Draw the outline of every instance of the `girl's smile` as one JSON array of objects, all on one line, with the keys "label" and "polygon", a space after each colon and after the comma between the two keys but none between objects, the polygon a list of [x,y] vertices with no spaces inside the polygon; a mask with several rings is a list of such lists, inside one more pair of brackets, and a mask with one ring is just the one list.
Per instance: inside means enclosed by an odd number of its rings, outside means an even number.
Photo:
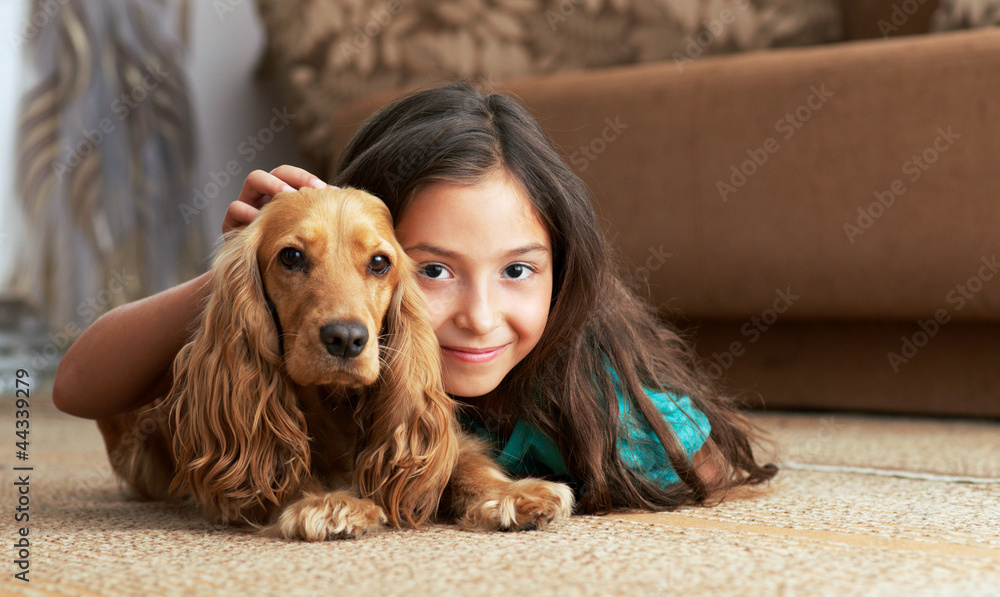
[{"label": "girl's smile", "polygon": [[479,397],[495,389],[511,369],[527,355],[539,341],[547,321],[552,291],[552,253],[549,235],[521,187],[502,172],[475,184],[437,183],[418,191],[396,227],[397,239],[418,267],[420,285],[426,296],[432,324],[441,347],[443,377],[446,390],[455,396]]},{"label": "girl's smile", "polygon": [[441,346],[441,351],[444,356],[447,356],[466,363],[486,363],[499,356],[502,352],[510,344],[506,344],[502,346],[482,349],[459,347],[451,347]]}]

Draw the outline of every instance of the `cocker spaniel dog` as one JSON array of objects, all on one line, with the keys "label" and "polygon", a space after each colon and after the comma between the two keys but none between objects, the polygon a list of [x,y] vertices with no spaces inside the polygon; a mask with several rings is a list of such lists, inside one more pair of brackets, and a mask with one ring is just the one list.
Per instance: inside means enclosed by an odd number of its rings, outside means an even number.
[{"label": "cocker spaniel dog", "polygon": [[572,512],[573,496],[567,485],[536,479],[512,480],[499,468],[480,441],[460,430],[455,415],[456,404],[443,390],[438,347],[411,262],[396,241],[389,211],[379,199],[357,189],[327,189],[279,193],[246,228],[231,232],[214,262],[212,289],[192,340],[184,346],[173,363],[173,385],[167,395],[133,412],[99,421],[113,469],[142,499],[191,499],[212,521],[248,525],[270,536],[315,540],[356,537],[385,525],[418,527],[432,517],[455,518],[463,528],[481,530],[537,529]]}]

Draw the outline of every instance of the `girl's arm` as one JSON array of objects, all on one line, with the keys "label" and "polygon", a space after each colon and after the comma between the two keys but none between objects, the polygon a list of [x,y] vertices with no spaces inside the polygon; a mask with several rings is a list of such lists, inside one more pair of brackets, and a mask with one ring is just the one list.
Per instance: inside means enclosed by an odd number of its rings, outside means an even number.
[{"label": "girl's arm", "polygon": [[[58,409],[69,414],[87,418],[105,418],[134,409],[168,392],[172,382],[171,366],[175,356],[188,340],[192,325],[198,316],[202,302],[211,290],[211,271],[199,277],[151,296],[113,309],[94,322],[70,348],[59,363],[53,387],[53,402]],[[259,209],[276,193],[306,186],[327,187],[324,182],[304,170],[288,166],[281,166],[270,173],[257,170],[248,175],[239,197],[227,210],[222,232],[248,223],[256,217]]]},{"label": "girl's arm", "polygon": [[712,439],[708,438],[702,448],[695,453],[692,460],[692,464],[707,487],[727,486],[731,480],[725,462],[725,458],[715,445]]},{"label": "girl's arm", "polygon": [[207,272],[197,278],[149,297],[119,307],[105,314],[90,326],[70,348],[59,363],[53,388],[53,401],[58,409],[69,414],[92,419],[103,418],[131,410],[167,392],[172,381],[171,364],[176,354],[187,341],[190,326],[197,316],[201,298],[206,297],[210,288],[211,273]]}]

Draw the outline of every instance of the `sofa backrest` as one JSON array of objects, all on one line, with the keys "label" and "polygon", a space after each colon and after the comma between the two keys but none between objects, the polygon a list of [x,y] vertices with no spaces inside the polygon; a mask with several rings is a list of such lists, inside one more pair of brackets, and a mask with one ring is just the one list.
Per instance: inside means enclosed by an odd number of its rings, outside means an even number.
[{"label": "sofa backrest", "polygon": [[939,0],[841,0],[844,40],[850,40],[892,37],[925,33],[929,31],[932,17],[939,4]]}]

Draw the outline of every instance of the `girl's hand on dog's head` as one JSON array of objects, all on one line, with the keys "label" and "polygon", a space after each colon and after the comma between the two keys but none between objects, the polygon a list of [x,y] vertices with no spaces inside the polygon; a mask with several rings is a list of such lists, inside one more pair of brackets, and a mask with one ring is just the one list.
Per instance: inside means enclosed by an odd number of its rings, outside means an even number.
[{"label": "girl's hand on dog's head", "polygon": [[223,234],[252,222],[257,216],[261,207],[270,201],[277,193],[294,191],[304,187],[325,188],[330,186],[316,176],[303,169],[288,165],[283,165],[276,168],[269,173],[262,170],[254,170],[246,177],[238,199],[230,204],[225,215],[222,228]]}]

